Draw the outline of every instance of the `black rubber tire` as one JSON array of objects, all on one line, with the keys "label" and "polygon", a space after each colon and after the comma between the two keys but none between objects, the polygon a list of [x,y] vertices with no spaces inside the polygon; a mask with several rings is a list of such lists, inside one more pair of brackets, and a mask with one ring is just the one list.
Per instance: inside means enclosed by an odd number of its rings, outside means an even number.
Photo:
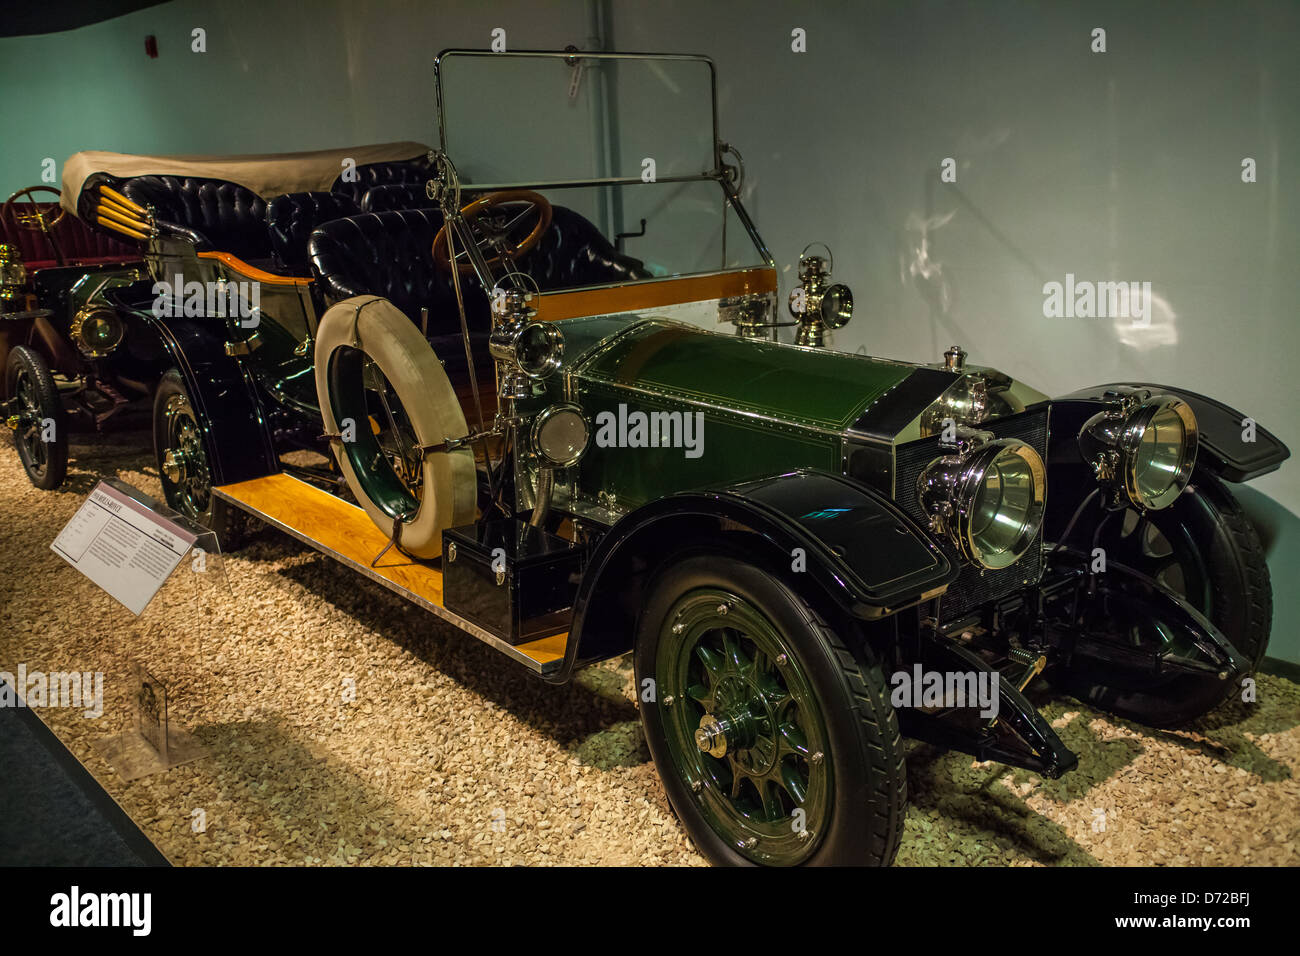
[{"label": "black rubber tire", "polygon": [[247,528],[242,512],[209,492],[206,509],[198,510],[178,498],[164,475],[164,456],[168,450],[169,436],[166,408],[170,399],[179,396],[189,408],[191,415],[195,415],[181,373],[172,368],[162,376],[155,391],[153,409],[153,432],[155,460],[168,506],[212,530],[216,533],[222,552],[226,553],[236,550],[243,542]]},{"label": "black rubber tire", "polygon": [[14,442],[24,469],[33,485],[44,490],[55,490],[65,481],[68,462],[67,416],[47,362],[39,352],[27,346],[15,346],[10,353],[6,369],[6,395],[15,396],[19,376],[24,376],[32,381],[39,413],[42,419],[52,419],[54,423],[55,441],[45,443],[45,463],[37,463],[16,431]]},{"label": "black rubber tire", "polygon": [[[721,554],[696,555],[670,564],[653,582],[638,621],[634,660],[637,687],[654,674],[658,637],[664,617],[680,595],[697,588],[722,587],[754,604],[781,631],[820,700],[834,767],[830,824],[807,865],[888,865],[895,859],[901,838],[907,798],[907,782],[902,740],[882,670],[865,647],[855,654],[813,607],[783,581],[742,560]],[[702,816],[687,784],[680,778],[666,741],[659,706],[642,703],[639,707],[648,744],[671,804],[698,850],[714,865],[754,865],[717,835]]]},{"label": "black rubber tire", "polygon": [[[1174,532],[1195,543],[1206,597],[1190,595],[1186,599],[1213,622],[1234,646],[1257,668],[1266,651],[1272,623],[1272,590],[1264,548],[1251,521],[1221,479],[1198,469],[1187,489],[1169,508],[1152,514],[1152,520],[1167,538]],[[1091,662],[1056,676],[1056,684],[1092,706],[1155,727],[1183,726],[1214,709],[1239,690],[1241,678],[1227,682],[1191,674],[1143,685]]]}]

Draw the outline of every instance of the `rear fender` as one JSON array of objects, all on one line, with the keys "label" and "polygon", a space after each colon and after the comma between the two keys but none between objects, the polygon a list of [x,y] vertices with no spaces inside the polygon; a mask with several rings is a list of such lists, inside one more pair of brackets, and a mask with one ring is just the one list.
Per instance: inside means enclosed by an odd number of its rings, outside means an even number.
[{"label": "rear fender", "polygon": [[239,360],[226,354],[227,329],[224,320],[179,317],[161,318],[138,306],[129,310],[157,333],[162,344],[182,376],[198,423],[203,433],[213,486],[233,483],[272,474],[280,470],[269,429],[252,379]]}]

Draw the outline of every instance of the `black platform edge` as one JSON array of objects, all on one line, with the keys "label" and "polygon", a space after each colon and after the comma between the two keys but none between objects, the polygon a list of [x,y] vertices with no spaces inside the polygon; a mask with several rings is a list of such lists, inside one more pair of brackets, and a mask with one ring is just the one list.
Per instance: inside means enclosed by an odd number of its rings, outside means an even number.
[{"label": "black platform edge", "polygon": [[171,862],[146,836],[126,812],[99,783],[94,776],[31,708],[21,706],[12,708],[17,716],[45,748],[51,757],[132,852],[140,858],[142,865],[149,867],[172,867]]},{"label": "black platform edge", "polygon": [[1300,684],[1300,663],[1291,662],[1265,656],[1259,669],[1263,673],[1273,676],[1280,676],[1295,683]]}]

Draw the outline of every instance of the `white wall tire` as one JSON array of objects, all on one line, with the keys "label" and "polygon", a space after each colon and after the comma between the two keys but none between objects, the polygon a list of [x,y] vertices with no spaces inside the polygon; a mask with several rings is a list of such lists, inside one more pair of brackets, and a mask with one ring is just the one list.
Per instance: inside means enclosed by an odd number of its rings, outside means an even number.
[{"label": "white wall tire", "polygon": [[341,420],[353,419],[355,441],[333,441],[335,456],[350,489],[379,529],[391,535],[395,520],[405,514],[399,541],[402,550],[420,559],[440,556],[442,531],[472,522],[476,516],[477,483],[473,452],[468,448],[425,454],[422,466],[422,494],[418,502],[408,494],[384,458],[373,453],[378,446],[371,431],[362,396],[360,365],[364,353],[377,365],[397,393],[420,445],[432,445],[465,436],[469,430],[458,398],[438,357],[408,317],[387,299],[359,295],[329,307],[320,322],[315,343],[315,384],[327,434],[339,434]]}]

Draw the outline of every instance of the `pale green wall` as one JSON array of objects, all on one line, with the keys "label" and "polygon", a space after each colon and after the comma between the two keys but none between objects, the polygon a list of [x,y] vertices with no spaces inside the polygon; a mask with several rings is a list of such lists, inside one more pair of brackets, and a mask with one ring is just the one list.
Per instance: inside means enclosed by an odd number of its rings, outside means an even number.
[{"label": "pale green wall", "polygon": [[[1052,393],[1100,381],[1139,377],[1180,384],[1231,401],[1300,449],[1295,357],[1300,354],[1300,56],[1300,6],[1292,2],[776,3],[605,0],[614,49],[706,53],[718,62],[721,135],[741,148],[748,163],[749,206],[783,270],[783,293],[800,247],[816,238],[833,245],[838,279],[854,286],[859,310],[835,347],[930,362],[955,340],[971,351],[972,361],[1001,367]],[[588,9],[580,2],[417,3],[394,0],[174,2],[106,23],[47,37],[0,39],[1,190],[38,182],[41,158],[91,148],[141,152],[270,152],[435,136],[430,60],[443,46],[487,47],[492,27],[505,27],[512,49],[586,45]],[[1243,494],[1269,542],[1277,609],[1271,654],[1300,661],[1300,606],[1294,586],[1300,561],[1300,460]],[[1149,281],[1166,308],[1153,331],[1137,336],[1095,320],[1042,318],[1042,284],[1071,272],[1086,279]],[[952,282],[952,308],[937,316],[899,272],[910,225],[925,213],[923,181],[949,155],[959,162],[957,187],[979,214],[940,187],[934,211],[957,214],[931,234],[932,252]],[[189,53],[190,29],[207,28],[208,53]],[[1110,52],[1089,53],[1089,32],[1104,26]],[[1240,182],[1240,161],[1258,160],[1258,183]],[[790,52],[792,28],[807,30],[808,53]],[[145,58],[143,36],[158,35],[161,58]],[[485,120],[501,91],[483,91]]]},{"label": "pale green wall", "polygon": [[[582,3],[491,2],[426,3],[415,0],[315,0],[305,3],[282,0],[179,0],[67,33],[0,39],[0,127],[6,138],[0,157],[0,188],[7,192],[40,181],[41,160],[48,155],[60,163],[72,152],[91,148],[133,152],[208,153],[277,152],[399,140],[436,141],[432,62],[440,49],[456,46],[487,48],[493,28],[505,28],[510,46],[548,48],[585,44],[587,16]],[[207,53],[191,53],[191,31],[197,26],[207,30]],[[150,61],[143,48],[147,34],[157,35],[160,56]],[[491,109],[491,97],[485,95],[483,109]]]},{"label": "pale green wall", "polygon": [[[836,278],[854,288],[858,309],[851,324],[836,334],[835,348],[930,362],[955,341],[970,350],[971,361],[999,367],[1050,393],[1126,378],[1177,384],[1232,402],[1300,452],[1300,192],[1300,5],[1293,2],[918,2],[914,3],[798,2],[751,4],[610,0],[616,47],[709,53],[719,68],[720,135],[743,150],[752,192],[746,201],[783,271],[783,294],[800,250],[810,240],[826,240],[836,253]],[[1268,545],[1276,605],[1270,655],[1300,662],[1300,455],[1241,495]],[[1146,280],[1168,309],[1147,333],[1123,335],[1100,319],[1044,319],[1042,284],[1069,274],[1093,280]],[[924,182],[946,156],[958,160],[958,187],[974,209],[938,188],[934,212],[956,215],[931,233],[932,252],[951,282],[952,306],[947,316],[934,315],[915,286],[899,278],[909,225],[926,213]],[[1258,160],[1258,183],[1241,183],[1241,158]],[[1108,53],[1090,53],[1090,31],[1106,28]],[[791,52],[791,30],[806,30],[807,53]]]}]

